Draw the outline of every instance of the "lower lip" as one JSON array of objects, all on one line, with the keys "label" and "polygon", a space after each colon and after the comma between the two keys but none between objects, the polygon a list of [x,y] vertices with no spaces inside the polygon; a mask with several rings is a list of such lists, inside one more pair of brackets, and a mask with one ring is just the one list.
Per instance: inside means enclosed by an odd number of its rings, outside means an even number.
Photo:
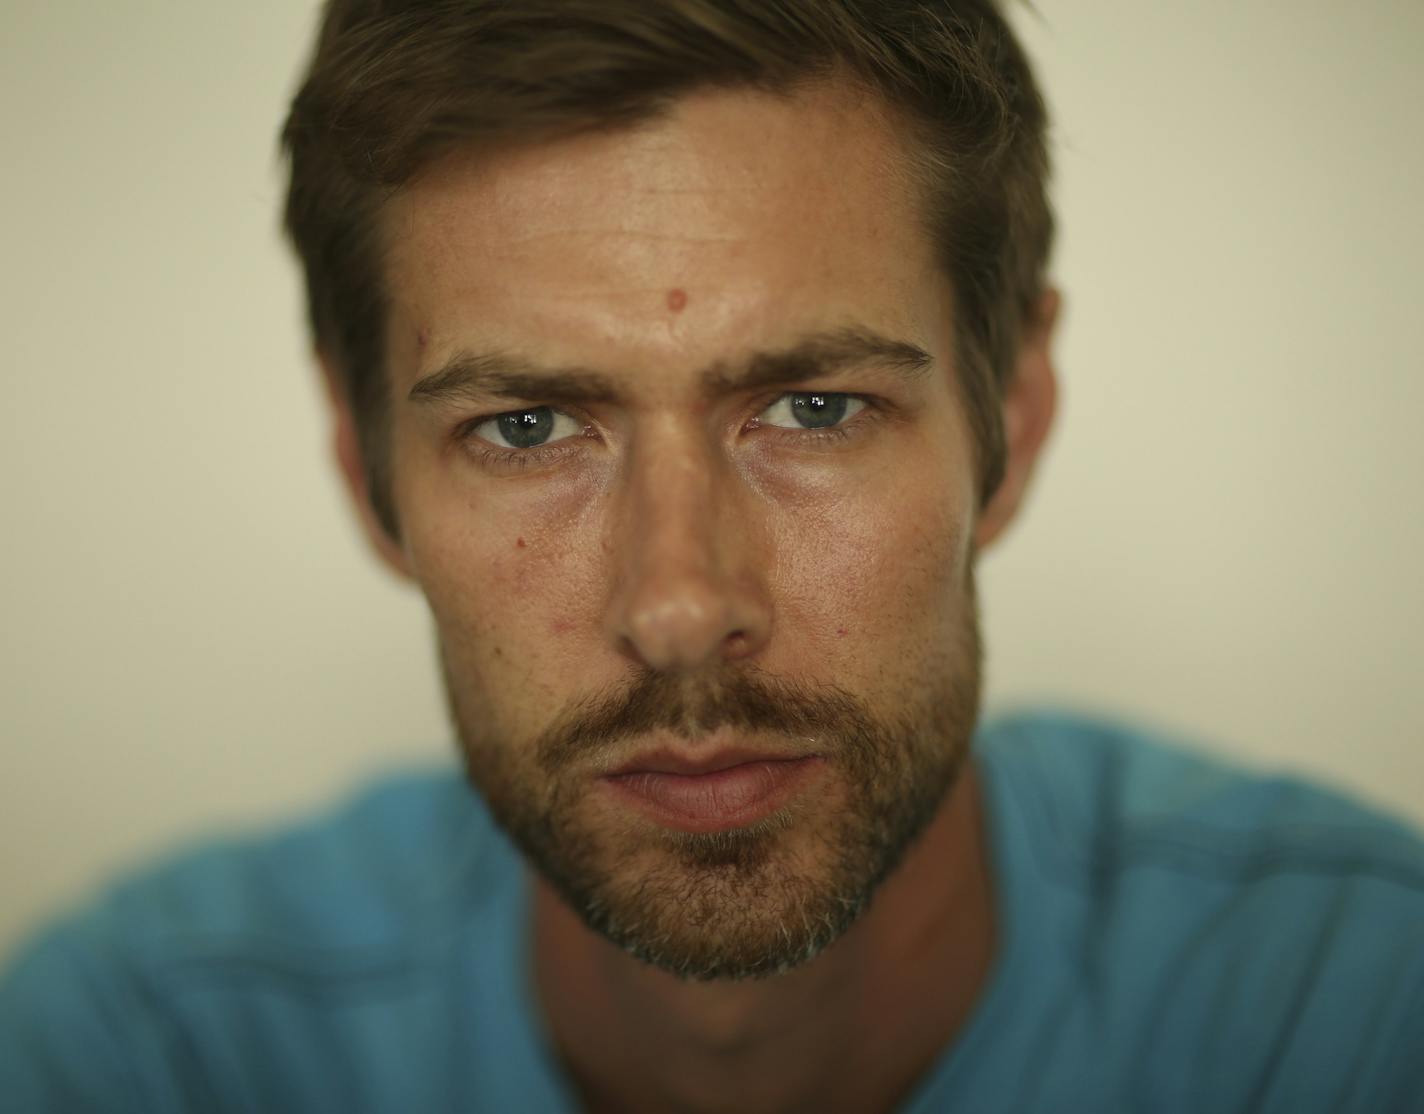
[{"label": "lower lip", "polygon": [[800,759],[750,762],[709,773],[690,775],[645,771],[610,776],[603,779],[612,791],[663,825],[689,832],[709,832],[747,826],[758,822],[784,806],[817,773],[824,760],[811,755]]}]

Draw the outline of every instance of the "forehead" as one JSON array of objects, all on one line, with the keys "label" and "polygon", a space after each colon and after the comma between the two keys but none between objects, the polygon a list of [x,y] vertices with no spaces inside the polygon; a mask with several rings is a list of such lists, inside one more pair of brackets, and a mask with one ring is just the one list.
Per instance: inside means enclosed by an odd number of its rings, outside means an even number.
[{"label": "forehead", "polygon": [[811,328],[866,323],[929,345],[928,323],[939,320],[947,300],[907,177],[904,141],[883,110],[846,86],[821,85],[786,98],[745,90],[702,92],[680,100],[668,115],[631,129],[475,154],[457,153],[431,167],[391,201],[382,215],[391,313],[388,354],[394,378],[410,382],[422,363],[474,341],[511,345],[552,359],[644,371],[699,367],[744,344],[772,343]]}]

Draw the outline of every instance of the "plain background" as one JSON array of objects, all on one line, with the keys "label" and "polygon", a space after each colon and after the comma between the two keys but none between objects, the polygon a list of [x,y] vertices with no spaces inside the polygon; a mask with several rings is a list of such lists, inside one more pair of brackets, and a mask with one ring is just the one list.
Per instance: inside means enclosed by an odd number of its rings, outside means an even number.
[{"label": "plain background", "polygon": [[[114,874],[205,833],[269,823],[335,798],[381,769],[453,760],[422,599],[384,576],[362,547],[331,467],[318,383],[308,360],[296,271],[276,233],[282,185],[274,138],[314,28],[315,5],[294,0],[2,0],[0,132],[4,137],[0,482],[4,513],[0,568],[0,951]],[[1424,593],[1417,582],[1424,555],[1424,388],[1417,342],[1424,232],[1421,216],[1424,7],[1415,0],[1040,0],[1041,19],[1020,16],[1057,120],[1058,279],[1067,293],[1061,422],[1024,520],[982,566],[990,706],[1046,700],[1171,728],[1246,763],[1302,770],[1417,820],[1424,817]]]}]

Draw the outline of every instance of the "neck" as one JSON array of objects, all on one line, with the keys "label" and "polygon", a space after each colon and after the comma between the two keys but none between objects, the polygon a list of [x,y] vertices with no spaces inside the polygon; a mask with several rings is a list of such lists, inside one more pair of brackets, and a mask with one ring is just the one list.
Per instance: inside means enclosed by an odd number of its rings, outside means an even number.
[{"label": "neck", "polygon": [[746,982],[685,982],[635,960],[589,929],[540,878],[534,885],[535,982],[554,1043],[590,1110],[649,1111],[872,1111],[893,1109],[962,1028],[982,990],[993,952],[993,905],[977,777],[971,761],[937,815],[853,927],[819,957],[787,974]]}]

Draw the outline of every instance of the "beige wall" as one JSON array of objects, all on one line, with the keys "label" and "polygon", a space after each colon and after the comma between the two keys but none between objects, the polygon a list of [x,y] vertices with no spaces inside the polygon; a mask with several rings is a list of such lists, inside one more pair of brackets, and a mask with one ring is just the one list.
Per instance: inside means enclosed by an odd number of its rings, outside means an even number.
[{"label": "beige wall", "polygon": [[[383,767],[449,755],[422,602],[383,577],[359,547],[328,464],[319,396],[306,360],[295,274],[274,232],[281,185],[272,142],[314,15],[310,2],[4,1],[0,6],[0,134],[4,134],[0,482],[5,516],[0,568],[0,947],[114,870],[209,828],[286,816]],[[1424,594],[1421,590],[1424,392],[1412,310],[1424,291],[1418,116],[1424,104],[1424,8],[1414,0],[1039,1],[1044,22],[1022,19],[1058,116],[1062,246],[1057,271],[1068,292],[1063,422],[1026,521],[983,569],[992,702],[1048,697],[1184,729],[1246,759],[1308,769],[1424,820]]]}]

